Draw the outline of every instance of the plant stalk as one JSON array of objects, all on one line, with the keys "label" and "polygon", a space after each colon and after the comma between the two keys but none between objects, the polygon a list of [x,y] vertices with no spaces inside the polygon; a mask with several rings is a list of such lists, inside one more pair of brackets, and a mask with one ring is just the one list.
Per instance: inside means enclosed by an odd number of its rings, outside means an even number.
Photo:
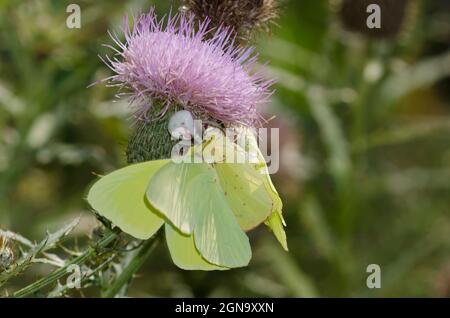
[{"label": "plant stalk", "polygon": [[102,298],[111,298],[115,297],[126,284],[131,280],[133,276],[140,268],[145,262],[152,252],[157,245],[161,238],[163,231],[160,229],[158,233],[144,243],[137,253],[135,257],[131,261],[124,269],[119,276],[109,288],[103,293]]}]

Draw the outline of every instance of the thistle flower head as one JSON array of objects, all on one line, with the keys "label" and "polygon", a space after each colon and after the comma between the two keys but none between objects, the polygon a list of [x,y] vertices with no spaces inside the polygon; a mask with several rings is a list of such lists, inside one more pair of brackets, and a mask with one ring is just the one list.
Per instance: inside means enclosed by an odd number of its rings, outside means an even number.
[{"label": "thistle flower head", "polygon": [[253,72],[257,58],[252,48],[234,47],[230,30],[226,28],[220,28],[210,35],[208,30],[209,20],[196,24],[191,14],[179,14],[168,18],[166,22],[157,19],[153,9],[147,14],[142,14],[134,19],[133,27],[129,26],[128,18],[125,19],[124,27],[125,43],[121,42],[116,35],[111,35],[117,47],[112,47],[118,55],[113,58],[106,57],[106,62],[115,73],[109,80],[110,84],[129,90],[118,95],[130,94],[131,103],[136,109],[135,115],[140,119],[150,120],[164,115],[171,107],[184,108],[199,118],[210,120],[226,125],[242,124],[251,126],[260,120],[257,110],[257,105],[266,102],[271,94],[270,87],[273,81],[265,80],[260,72]]},{"label": "thistle flower head", "polygon": [[247,39],[251,36],[252,31],[260,29],[268,31],[270,22],[278,16],[279,0],[183,0],[188,11],[192,12],[200,19],[210,18],[213,26],[225,25],[230,27],[240,38]]}]

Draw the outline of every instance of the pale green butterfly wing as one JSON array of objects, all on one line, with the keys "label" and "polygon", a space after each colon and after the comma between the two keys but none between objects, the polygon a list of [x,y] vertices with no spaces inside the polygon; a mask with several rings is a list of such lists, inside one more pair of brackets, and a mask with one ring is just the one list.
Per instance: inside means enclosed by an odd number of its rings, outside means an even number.
[{"label": "pale green butterfly wing", "polygon": [[217,172],[207,163],[175,163],[171,162],[160,170],[151,180],[147,192],[147,197],[150,203],[168,219],[177,229],[186,234],[193,234],[196,248],[207,261],[216,265],[230,268],[246,266],[251,258],[251,251],[248,238],[239,226],[221,188]]},{"label": "pale green butterfly wing", "polygon": [[220,179],[221,186],[241,228],[247,231],[254,228],[266,220],[272,212],[272,199],[264,184],[264,175],[259,173],[252,164],[238,164],[220,163],[214,165]]},{"label": "pale green butterfly wing", "polygon": [[265,223],[272,231],[276,238],[282,246],[284,250],[288,251],[288,248],[286,234],[284,230],[284,222],[280,213],[273,213],[265,222]]},{"label": "pale green butterfly wing", "polygon": [[250,129],[242,128],[238,128],[238,133],[243,139],[240,144],[250,153],[255,154],[257,163],[254,166],[256,170],[260,173],[264,180],[264,186],[269,193],[273,203],[272,209],[272,213],[265,223],[272,231],[279,242],[286,251],[288,250],[286,235],[284,229],[286,224],[282,215],[282,201],[270,177],[264,157],[259,149],[255,136]]},{"label": "pale green butterfly wing", "polygon": [[[235,127],[233,133],[235,134],[236,142],[232,142],[229,138],[216,129],[205,134],[209,138],[207,147],[209,158],[213,158],[216,163],[214,166],[220,178],[222,187],[225,192],[228,201],[241,227],[245,230],[251,229],[263,222],[270,228],[279,242],[285,250],[288,250],[286,235],[284,229],[285,223],[282,214],[282,202],[271,180],[265,160],[258,146],[256,138],[251,129],[243,127]],[[236,158],[245,159],[245,163],[241,164],[237,163],[223,163],[226,162],[235,162]]]},{"label": "pale green butterfly wing", "polygon": [[195,246],[193,235],[185,235],[178,231],[172,225],[165,223],[165,232],[167,244],[173,261],[179,268],[186,270],[201,270],[205,271],[220,270],[227,270],[228,268],[217,266],[206,261],[199,253]]},{"label": "pale green butterfly wing", "polygon": [[253,164],[249,162],[248,152],[232,141],[218,129],[208,129],[205,133],[205,138],[207,142],[204,152],[209,160],[213,159],[215,169],[219,177],[220,183],[229,204],[241,228],[247,231],[254,228],[266,220],[272,212],[272,199],[264,184],[264,176],[256,170]]},{"label": "pale green butterfly wing", "polygon": [[279,242],[286,251],[288,251],[288,248],[286,234],[284,230],[286,224],[282,215],[282,202],[268,174],[265,174],[266,178],[265,185],[266,183],[266,188],[270,189],[271,196],[274,203],[274,207],[273,212],[269,218],[264,222],[272,231]]},{"label": "pale green butterfly wing", "polygon": [[146,201],[145,194],[148,183],[153,174],[170,161],[167,160],[161,160],[157,161],[152,161],[131,165],[113,172],[100,178],[90,189],[87,198],[88,201],[94,210],[111,221],[123,231],[139,239],[147,239],[153,235],[164,223],[164,219],[159,216],[153,211]]},{"label": "pale green butterfly wing", "polygon": [[194,184],[201,194],[208,193],[211,200],[204,200],[202,194],[198,211],[195,215],[196,217],[194,232],[195,245],[205,259],[214,264],[229,267],[239,267],[246,266],[250,260],[251,256],[251,249],[249,243],[248,238],[239,226],[235,217],[220,186],[219,177],[213,168],[202,178],[198,178]]},{"label": "pale green butterfly wing", "polygon": [[156,173],[148,185],[147,192],[147,197],[152,206],[163,215],[180,231],[185,234],[192,234],[194,226],[194,214],[197,208],[198,203],[204,194],[197,190],[193,185],[197,178],[201,177],[209,166],[204,164],[192,164],[182,163],[178,164],[170,162]]},{"label": "pale green butterfly wing", "polygon": [[[215,161],[214,166],[220,178],[221,184],[230,205],[241,227],[245,230],[251,229],[263,222],[272,230],[275,236],[285,250],[288,250],[286,236],[284,229],[285,223],[282,214],[282,202],[271,180],[265,160],[258,146],[256,138],[250,128],[236,127],[233,132],[237,142],[233,142],[218,129],[208,129],[205,134],[207,159]],[[245,159],[244,164],[225,162],[234,162],[237,158]]]}]

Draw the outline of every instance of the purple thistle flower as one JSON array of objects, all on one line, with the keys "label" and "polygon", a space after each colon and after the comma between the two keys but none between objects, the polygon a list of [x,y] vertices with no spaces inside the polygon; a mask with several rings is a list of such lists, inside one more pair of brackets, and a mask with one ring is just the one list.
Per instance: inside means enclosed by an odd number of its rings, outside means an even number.
[{"label": "purple thistle flower", "polygon": [[135,116],[139,119],[151,120],[150,111],[155,104],[162,105],[157,116],[162,117],[171,106],[178,105],[192,112],[196,117],[217,121],[226,125],[240,124],[249,125],[258,124],[261,118],[257,110],[258,105],[267,102],[273,92],[269,89],[273,81],[264,79],[261,72],[253,72],[257,58],[252,48],[243,48],[235,46],[231,31],[226,28],[219,28],[212,34],[208,30],[209,20],[196,24],[193,15],[177,14],[164,23],[164,19],[158,20],[153,9],[147,14],[142,14],[135,18],[132,29],[126,16],[124,23],[125,44],[121,42],[116,35],[110,35],[119,48],[110,47],[119,55],[112,59],[107,56],[105,62],[116,74],[105,80],[114,86],[129,89],[128,93],[117,94],[130,96],[130,104],[136,107]]}]

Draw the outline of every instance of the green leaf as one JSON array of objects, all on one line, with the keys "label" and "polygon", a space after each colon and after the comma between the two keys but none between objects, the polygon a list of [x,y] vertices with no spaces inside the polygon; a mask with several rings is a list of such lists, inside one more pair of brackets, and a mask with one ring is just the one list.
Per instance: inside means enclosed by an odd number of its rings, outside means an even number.
[{"label": "green leaf", "polygon": [[186,270],[201,270],[205,271],[218,270],[227,270],[228,268],[217,266],[206,261],[201,255],[195,246],[193,235],[188,236],[183,234],[170,225],[166,223],[165,226],[166,241],[173,261],[179,268]]},{"label": "green leaf", "polygon": [[196,247],[203,257],[209,262],[220,266],[232,268],[246,266],[251,258],[251,251],[248,239],[239,226],[228,203],[220,184],[219,178],[214,168],[205,163],[176,163],[170,162],[155,174],[151,180],[147,192],[147,197],[152,206],[165,216],[178,230],[187,235],[193,234]]},{"label": "green leaf", "polygon": [[442,54],[424,59],[410,66],[405,68],[399,72],[396,72],[391,75],[384,81],[379,94],[381,98],[381,103],[391,106],[395,101],[417,89],[433,85],[435,83],[449,76],[450,74],[450,50]]},{"label": "green leaf", "polygon": [[90,189],[87,199],[90,204],[97,212],[111,221],[123,231],[139,239],[149,239],[162,225],[165,220],[156,214],[146,200],[145,195],[146,190],[149,180],[155,173],[169,162],[169,160],[157,160],[131,165],[113,172],[99,179]]},{"label": "green leaf", "polygon": [[324,97],[324,91],[318,87],[312,87],[307,91],[307,95],[313,117],[317,121],[323,141],[328,149],[329,157],[328,163],[330,171],[337,180],[345,179],[351,171],[352,165],[351,158],[348,149],[348,142],[345,136],[343,128],[341,123],[335,112]]}]

